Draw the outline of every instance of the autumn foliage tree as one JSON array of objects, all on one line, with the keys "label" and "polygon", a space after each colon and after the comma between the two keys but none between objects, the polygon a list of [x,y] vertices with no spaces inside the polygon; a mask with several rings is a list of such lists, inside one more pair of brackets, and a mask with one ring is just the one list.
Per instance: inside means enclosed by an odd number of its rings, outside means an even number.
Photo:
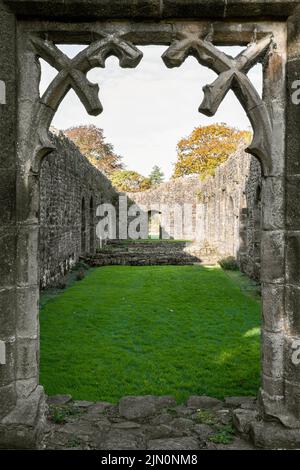
[{"label": "autumn foliage tree", "polygon": [[148,178],[143,176],[136,171],[122,170],[120,171],[115,171],[111,176],[111,181],[113,185],[118,191],[125,192],[137,192],[144,191],[151,188],[151,180]]},{"label": "autumn foliage tree", "polygon": [[243,143],[248,144],[251,138],[251,133],[248,131],[241,131],[228,126],[225,124],[213,124],[208,126],[195,128],[191,134],[187,138],[183,138],[178,144],[177,149],[178,156],[174,171],[173,178],[194,174],[199,174],[203,178],[209,175],[213,175],[216,167],[225,162],[232,153],[236,151],[239,146]]},{"label": "autumn foliage tree", "polygon": [[101,171],[109,177],[114,171],[123,169],[123,165],[120,156],[115,153],[112,144],[105,142],[105,138],[103,134],[103,130],[93,125],[81,125],[83,126],[73,127],[64,131],[64,133],[69,139],[73,141],[80,150],[82,154],[86,156],[91,163]]}]

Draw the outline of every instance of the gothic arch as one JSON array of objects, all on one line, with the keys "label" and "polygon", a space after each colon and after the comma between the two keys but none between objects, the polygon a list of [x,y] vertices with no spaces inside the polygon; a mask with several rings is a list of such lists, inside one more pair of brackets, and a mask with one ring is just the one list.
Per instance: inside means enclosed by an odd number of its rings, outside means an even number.
[{"label": "gothic arch", "polygon": [[[299,1],[271,0],[267,2],[242,0],[237,2],[191,0],[170,2],[99,0],[68,2],[58,1],[49,2],[38,0],[0,0],[1,33],[0,40],[1,79],[5,84],[5,104],[0,103],[4,124],[0,120],[0,131],[5,157],[1,162],[1,177],[6,184],[0,186],[1,196],[5,202],[8,180],[13,204],[3,208],[2,219],[1,252],[6,256],[1,263],[0,314],[4,317],[5,332],[1,331],[1,346],[8,350],[0,384],[0,447],[33,447],[39,443],[44,425],[45,405],[43,390],[38,381],[38,348],[39,341],[37,264],[39,205],[39,165],[43,156],[54,149],[48,134],[48,128],[56,110],[69,88],[73,88],[91,115],[102,111],[97,88],[86,79],[86,72],[95,66],[102,66],[109,55],[118,55],[121,67],[136,66],[142,57],[136,45],[160,44],[169,47],[163,57],[167,66],[179,66],[188,55],[195,55],[200,64],[213,68],[219,76],[213,84],[205,88],[205,99],[199,110],[209,115],[213,115],[230,88],[236,93],[253,126],[254,138],[249,150],[261,160],[264,174],[262,189],[263,206],[262,229],[262,288],[263,322],[262,387],[259,395],[263,418],[273,419],[271,439],[267,434],[269,422],[247,423],[252,435],[262,443],[273,444],[278,431],[288,445],[300,444],[300,384],[299,365],[294,363],[295,345],[299,339],[299,268],[300,222],[298,197],[299,175],[299,110],[287,97],[286,89],[292,90],[293,81],[297,79],[300,62],[299,16],[295,9]],[[38,94],[40,76],[39,57],[43,57],[58,70],[58,75],[42,98]],[[252,65],[259,60],[264,60],[264,92],[262,101],[245,75]],[[87,49],[71,60],[58,51],[55,43],[87,44]],[[218,45],[251,45],[234,60],[216,49]],[[83,16],[78,15],[78,7],[86,8]],[[278,420],[285,426],[277,427]]]},{"label": "gothic arch", "polygon": [[188,56],[194,56],[200,64],[210,68],[220,76],[213,83],[204,87],[204,99],[198,111],[208,116],[213,116],[217,111],[221,103],[230,89],[232,89],[243,107],[251,123],[254,134],[252,142],[247,151],[260,160],[264,174],[269,174],[272,170],[272,163],[270,153],[272,133],[272,123],[266,106],[246,74],[257,63],[266,59],[273,45],[272,35],[268,34],[258,41],[254,38],[252,43],[234,59],[215,47],[212,42],[213,30],[203,39],[199,36],[199,32],[195,31],[180,32],[163,55],[163,61],[169,67],[178,67],[185,61]]}]

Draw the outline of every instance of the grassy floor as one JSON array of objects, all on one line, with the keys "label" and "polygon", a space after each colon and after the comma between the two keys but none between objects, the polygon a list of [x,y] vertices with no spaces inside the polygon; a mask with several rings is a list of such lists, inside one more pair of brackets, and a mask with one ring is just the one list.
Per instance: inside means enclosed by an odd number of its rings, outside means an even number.
[{"label": "grassy floor", "polygon": [[256,394],[259,386],[259,342],[260,308],[259,301],[240,288],[246,281],[241,283],[218,268],[205,268],[198,266],[174,267],[117,267],[92,269],[83,281],[76,283],[58,295],[41,304],[41,381],[48,394],[69,393],[76,399],[117,401],[123,395],[170,394],[182,401],[192,394],[205,394],[217,397]]}]

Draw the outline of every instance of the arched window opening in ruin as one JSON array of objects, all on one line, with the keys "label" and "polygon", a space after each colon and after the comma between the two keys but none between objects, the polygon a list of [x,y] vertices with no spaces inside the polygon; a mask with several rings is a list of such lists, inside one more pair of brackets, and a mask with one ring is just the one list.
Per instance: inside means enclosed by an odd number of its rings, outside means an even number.
[{"label": "arched window opening in ruin", "polygon": [[148,211],[148,235],[149,239],[155,239],[157,240],[162,239],[162,227],[161,223],[162,223],[161,217],[161,213],[162,212],[150,210],[152,211]]},{"label": "arched window opening in ruin", "polygon": [[86,210],[85,199],[86,198],[82,197],[81,206],[81,254],[85,254],[86,252]]}]

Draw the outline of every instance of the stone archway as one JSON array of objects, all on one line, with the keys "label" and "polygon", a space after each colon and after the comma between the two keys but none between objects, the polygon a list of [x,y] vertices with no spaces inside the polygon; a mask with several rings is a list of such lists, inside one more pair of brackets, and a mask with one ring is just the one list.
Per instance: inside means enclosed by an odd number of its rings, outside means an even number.
[{"label": "stone archway", "polygon": [[148,228],[149,238],[158,239],[162,239],[162,233],[161,216],[161,212],[159,211],[149,210],[148,213]]},{"label": "stone archway", "polygon": [[[38,375],[39,371],[38,272],[37,260],[39,221],[39,169],[42,158],[54,149],[47,133],[52,119],[63,97],[73,88],[91,115],[103,111],[98,96],[99,88],[87,80],[86,73],[95,66],[104,67],[108,55],[117,55],[121,67],[136,67],[143,57],[137,45],[164,44],[167,49],[162,58],[168,67],[180,66],[189,55],[196,57],[200,64],[212,68],[218,75],[216,81],[204,89],[205,97],[199,111],[213,116],[229,89],[234,90],[254,128],[254,139],[248,150],[261,161],[263,172],[262,199],[262,280],[263,286],[262,385],[260,396],[262,416],[281,423],[280,432],[288,446],[300,444],[299,294],[300,278],[299,270],[300,220],[298,197],[298,168],[300,111],[287,96],[286,90],[291,91],[300,66],[300,16],[291,16],[299,2],[285,1],[256,2],[245,0],[230,3],[216,0],[209,2],[191,0],[187,2],[143,1],[110,2],[92,1],[83,6],[83,2],[54,2],[35,1],[0,0],[0,54],[1,66],[0,79],[4,84],[6,97],[0,101],[1,110],[0,135],[3,143],[0,161],[0,199],[4,209],[1,213],[0,312],[1,324],[5,325],[0,337],[7,361],[0,366],[0,447],[32,447],[37,446],[43,432],[45,404],[43,389],[39,386]],[[38,93],[40,76],[39,56],[57,69],[58,74],[42,97]],[[258,60],[264,62],[264,92],[262,101],[246,74]],[[84,43],[88,47],[72,60],[66,57],[54,44],[63,43]],[[250,422],[253,436],[267,445],[268,422]],[[217,50],[218,45],[248,45],[247,49],[235,59]]]}]

